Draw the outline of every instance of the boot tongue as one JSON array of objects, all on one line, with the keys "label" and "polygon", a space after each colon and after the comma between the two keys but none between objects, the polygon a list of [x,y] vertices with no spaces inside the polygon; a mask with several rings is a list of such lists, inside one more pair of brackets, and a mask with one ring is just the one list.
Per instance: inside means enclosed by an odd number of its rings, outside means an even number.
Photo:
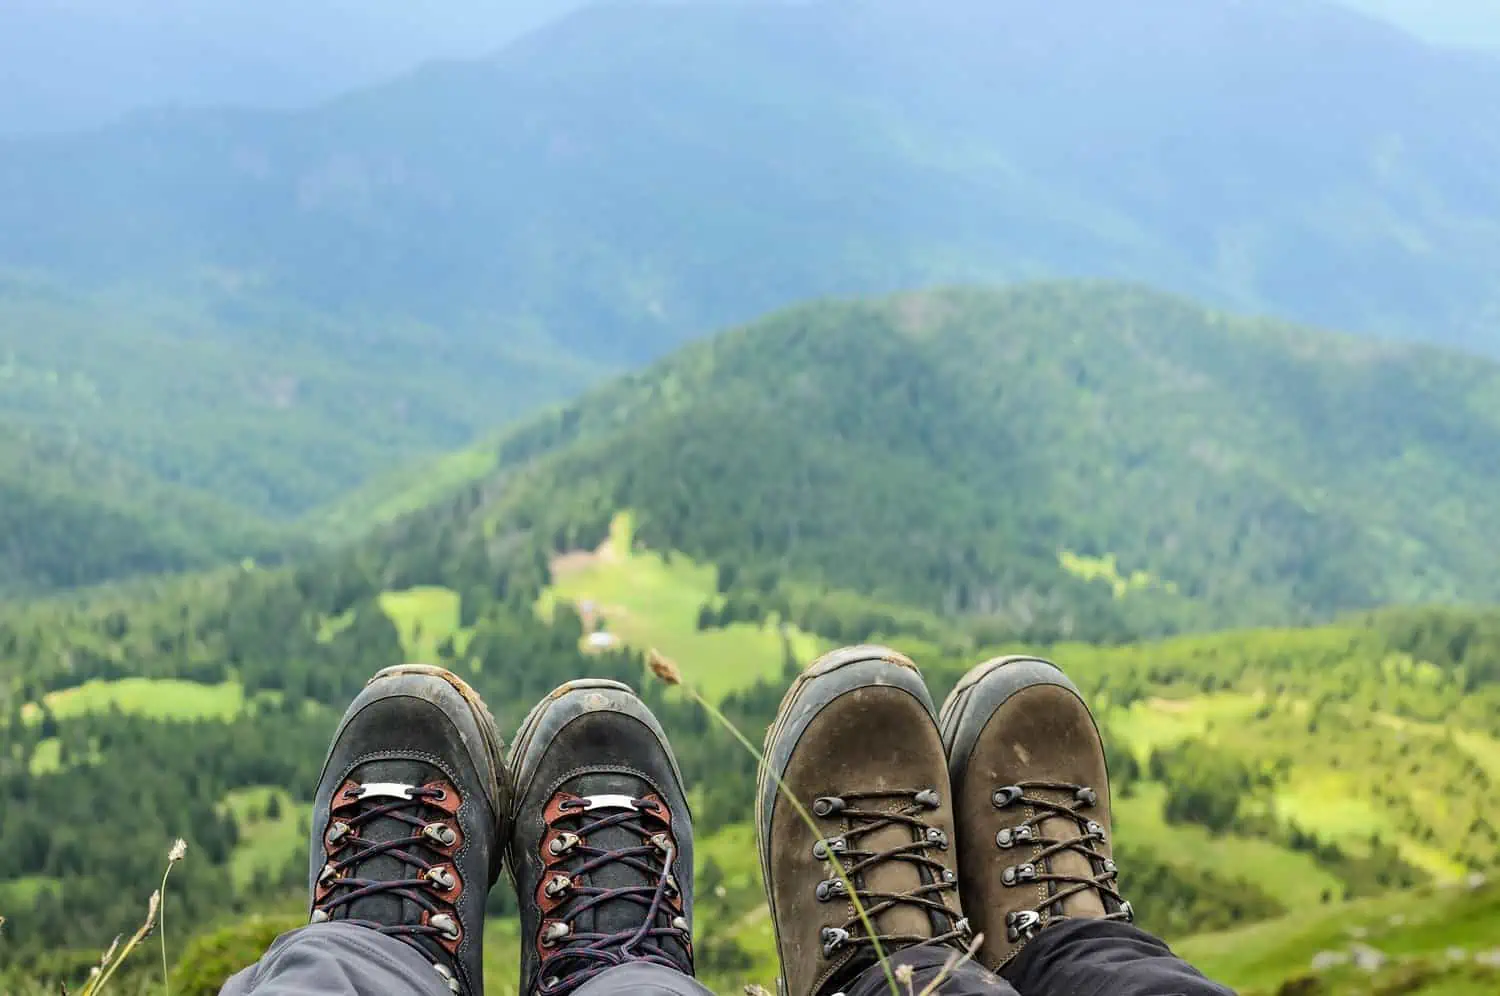
[{"label": "boot tongue", "polygon": [[[381,892],[344,906],[344,917],[392,925],[418,923],[423,911],[421,907],[393,892]],[[419,787],[432,779],[434,770],[418,761],[385,760],[363,765],[355,769],[351,777],[360,784],[396,783]],[[409,880],[417,877],[418,870],[402,862],[388,852],[360,862],[344,872],[347,876],[376,881]],[[397,818],[385,817],[366,822],[359,830],[360,838],[371,843],[382,843],[416,836],[418,829]],[[374,798],[367,803],[371,807],[394,801],[390,799]],[[421,818],[422,810],[413,806],[404,811]],[[434,854],[424,854],[430,862],[438,857]],[[416,846],[402,850],[414,851]]]},{"label": "boot tongue", "polygon": [[[880,862],[862,873],[853,884],[861,891],[886,894],[911,893],[925,884],[918,866],[913,862],[894,859]],[[932,920],[926,911],[908,904],[899,904],[871,918],[875,931],[882,936],[913,936],[928,938],[934,936]],[[852,848],[861,852],[879,853],[910,845],[916,841],[916,830],[908,825],[897,824],[858,833]],[[867,969],[879,963],[873,945],[859,944],[853,954],[823,986],[820,992],[830,994],[845,990]],[[901,800],[892,799],[884,802],[862,801],[859,807],[895,813],[905,805]],[[892,945],[884,944],[886,955],[892,954]],[[847,858],[844,863],[846,867],[853,862]],[[861,922],[854,930],[863,931]]]},{"label": "boot tongue", "polygon": [[[1091,880],[1097,874],[1091,859],[1073,848],[1051,856],[1046,862],[1052,875],[1062,875]],[[1077,893],[1060,903],[1060,913],[1065,916],[1091,918],[1104,916],[1106,912],[1102,896],[1097,889],[1089,888]],[[1072,840],[1083,835],[1084,831],[1078,820],[1068,817],[1056,816],[1042,820],[1039,827],[1040,836],[1052,840]],[[1072,793],[1059,790],[1043,790],[1036,793],[1039,797],[1058,804],[1071,806],[1076,803]],[[1073,887],[1070,882],[1053,882],[1054,891],[1062,891]]]},{"label": "boot tongue", "polygon": [[[883,894],[911,894],[924,885],[920,866],[912,861],[893,859],[880,862],[862,873],[863,882],[854,883],[864,891]],[[915,936],[925,938],[933,937],[933,926],[929,914],[921,908],[905,903],[898,903],[892,908],[876,915],[872,920],[876,931],[883,936]],[[855,850],[878,853],[909,846],[917,841],[915,828],[904,824],[893,824],[872,832],[859,833]],[[874,807],[887,812],[899,812],[903,807],[902,801],[893,799],[882,803],[866,802],[861,807]]]},{"label": "boot tongue", "polygon": [[[573,920],[575,933],[615,934],[640,930],[648,911],[645,904],[629,898],[605,899]],[[652,789],[641,779],[617,773],[590,773],[564,784],[564,790],[580,797],[617,796],[639,799],[651,793]],[[581,884],[594,889],[657,889],[660,877],[644,873],[623,861],[610,861],[584,874]],[[642,814],[628,823],[591,831],[583,839],[587,847],[595,850],[620,851],[641,847],[647,843],[638,827],[657,832],[656,821]],[[580,813],[570,823],[580,829],[598,821],[623,815],[623,810],[611,806]],[[672,914],[664,902],[656,918],[656,926],[668,926]],[[667,856],[659,852],[655,857],[643,858],[647,864],[660,865]],[[680,946],[666,941],[667,950],[676,951]],[[652,938],[648,943],[654,946],[662,943]]]}]

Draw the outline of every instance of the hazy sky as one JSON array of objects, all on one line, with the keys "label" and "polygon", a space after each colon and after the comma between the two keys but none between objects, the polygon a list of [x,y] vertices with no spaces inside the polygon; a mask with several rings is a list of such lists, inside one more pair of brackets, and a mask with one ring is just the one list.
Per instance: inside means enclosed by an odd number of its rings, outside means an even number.
[{"label": "hazy sky", "polygon": [[[149,106],[234,104],[267,107],[312,103],[342,91],[391,77],[433,58],[476,56],[494,51],[519,34],[583,4],[585,0],[223,0],[0,0],[0,133],[77,128],[104,122],[130,111]],[[1343,0],[1352,5],[1383,14],[1438,40],[1500,45],[1500,0]]]},{"label": "hazy sky", "polygon": [[313,102],[351,88],[394,76],[433,58],[477,56],[496,50],[515,36],[582,4],[581,0],[359,0],[0,0],[0,132],[74,127],[108,120],[133,109],[165,104],[281,106]]}]

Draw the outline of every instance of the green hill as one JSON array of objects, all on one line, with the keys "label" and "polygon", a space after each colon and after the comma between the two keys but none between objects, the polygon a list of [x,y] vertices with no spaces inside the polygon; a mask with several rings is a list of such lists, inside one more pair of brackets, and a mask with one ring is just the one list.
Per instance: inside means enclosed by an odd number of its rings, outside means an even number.
[{"label": "green hill", "polygon": [[[1121,864],[1146,924],[1176,940],[1301,914],[1310,934],[1273,933],[1275,945],[1324,945],[1325,913],[1369,896],[1471,895],[1446,888],[1500,866],[1500,835],[1488,806],[1500,765],[1500,621],[1491,613],[1420,607],[1349,616],[1348,611],[1394,601],[1492,601],[1497,370],[1470,358],[1226,316],[1129,286],[1048,284],[996,292],[957,290],[800,307],[694,347],[445,463],[440,476],[381,486],[348,513],[388,522],[363,540],[268,570],[249,564],[0,606],[0,916],[0,987],[82,975],[107,939],[134,924],[172,838],[187,837],[192,856],[171,879],[174,922],[231,931],[247,912],[296,908],[303,820],[331,724],[374,669],[408,659],[455,667],[484,694],[507,729],[560,681],[590,673],[636,682],[673,736],[703,840],[703,972],[725,990],[773,973],[759,884],[745,845],[755,764],[690,700],[643,678],[642,652],[659,646],[750,735],[766,727],[794,670],[830,644],[868,638],[892,642],[920,660],[938,697],[975,661],[1002,651],[1047,649],[1097,704],[1113,757]],[[1140,639],[1158,631],[1327,617],[1334,624]],[[1248,987],[1277,986],[1266,963],[1230,963]],[[1447,979],[1482,970],[1464,965],[1381,968]],[[491,900],[501,936],[512,904],[502,889]],[[620,642],[598,651],[586,637],[601,627]],[[1299,952],[1285,975],[1306,974]]]},{"label": "green hill", "polygon": [[8,278],[0,272],[0,422],[81,441],[150,477],[213,497],[221,504],[286,522],[434,451],[459,446],[483,431],[579,388],[594,368],[528,344],[518,334],[470,344],[460,354],[430,326],[386,315],[323,313],[276,296],[273,290],[223,274],[202,278],[205,284],[163,292],[121,289],[93,294],[33,276]]},{"label": "green hill", "polygon": [[[1500,600],[1495,563],[1500,511],[1491,498],[1500,475],[1500,368],[1457,355],[1350,339],[1263,320],[1234,318],[1130,287],[1066,284],[991,292],[959,290],[913,294],[873,303],[826,303],[791,310],[686,350],[642,374],[626,377],[505,437],[493,486],[479,487],[480,518],[532,525],[565,549],[578,536],[596,543],[616,509],[633,509],[641,542],[735,569],[720,584],[743,595],[731,613],[790,599],[804,628],[823,631],[796,582],[857,591],[889,602],[991,621],[1002,630],[1065,635],[1304,620],[1383,603]],[[757,575],[766,570],[792,581],[770,594]]]},{"label": "green hill", "polygon": [[181,571],[235,558],[259,556],[292,547],[291,540],[245,514],[211,498],[171,486],[84,445],[0,424],[0,595],[92,584],[132,575]]}]

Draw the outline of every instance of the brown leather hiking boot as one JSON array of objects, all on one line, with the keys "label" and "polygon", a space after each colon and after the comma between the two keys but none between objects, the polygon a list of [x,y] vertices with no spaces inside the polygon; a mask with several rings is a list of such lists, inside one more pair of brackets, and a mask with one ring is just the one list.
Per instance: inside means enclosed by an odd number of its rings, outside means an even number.
[{"label": "brown leather hiking boot", "polygon": [[1036,658],[1006,656],[972,669],[948,697],[940,717],[954,798],[960,887],[966,909],[984,940],[978,958],[997,972],[1040,930],[1070,918],[1132,919],[1132,909],[1116,889],[1117,870],[1111,855],[1108,779],[1103,746],[1093,718],[1076,687],[1054,665]]},{"label": "brown leather hiking boot", "polygon": [[[929,694],[913,662],[883,647],[852,647],[827,654],[794,681],[767,736],[757,801],[757,839],[782,969],[779,987],[783,996],[827,996],[842,989],[875,960],[875,940],[887,955],[914,944],[935,942],[961,947],[970,935],[958,902],[952,845],[954,824],[942,747]],[[872,940],[833,862],[841,865],[876,932]],[[815,835],[785,793],[806,806],[819,830]],[[772,773],[786,784],[782,791]]]}]

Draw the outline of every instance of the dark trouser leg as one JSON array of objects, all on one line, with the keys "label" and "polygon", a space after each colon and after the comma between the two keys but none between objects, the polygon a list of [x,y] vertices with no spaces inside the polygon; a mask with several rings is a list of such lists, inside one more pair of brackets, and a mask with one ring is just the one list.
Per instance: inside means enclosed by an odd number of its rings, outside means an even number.
[{"label": "dark trouser leg", "polygon": [[[971,960],[950,973],[933,991],[943,996],[1018,996],[1012,985]],[[949,958],[961,954],[950,947],[922,945],[905,949],[891,956],[893,968],[908,964],[914,971],[909,992],[920,993],[938,976]],[[865,970],[846,991],[846,996],[890,996],[889,982],[878,963]],[[909,990],[903,983],[898,986],[903,995]]]},{"label": "dark trouser leg", "polygon": [[1175,956],[1165,943],[1128,922],[1075,919],[1050,926],[1027,944],[1003,970],[1003,975],[1025,996],[1234,996],[1232,989],[1211,981],[1186,962]]},{"label": "dark trouser leg", "polygon": [[695,979],[671,968],[650,963],[632,962],[611,968],[585,983],[576,990],[573,996],[610,996],[627,993],[645,996],[715,996],[711,991]]},{"label": "dark trouser leg", "polygon": [[284,934],[272,944],[260,961],[232,977],[220,991],[220,996],[452,996],[446,984],[433,970],[432,963],[407,944],[369,928],[338,922],[310,925]]}]

